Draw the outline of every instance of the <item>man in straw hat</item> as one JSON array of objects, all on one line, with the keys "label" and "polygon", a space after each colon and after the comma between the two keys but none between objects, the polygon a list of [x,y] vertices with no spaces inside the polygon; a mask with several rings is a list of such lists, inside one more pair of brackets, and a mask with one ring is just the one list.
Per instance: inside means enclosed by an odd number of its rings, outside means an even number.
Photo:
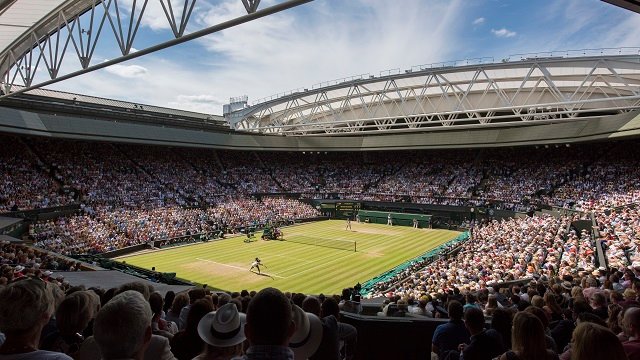
[{"label": "man in straw hat", "polygon": [[202,353],[193,359],[196,360],[207,360],[211,359],[220,360],[226,360],[238,355],[242,355],[242,344],[246,338],[244,331],[246,320],[246,315],[238,312],[237,306],[233,303],[227,303],[214,312],[210,312],[201,319],[198,325],[198,333],[200,337],[207,345]]},{"label": "man in straw hat", "polygon": [[323,330],[322,322],[319,317],[311,313],[306,312],[296,305],[293,305],[293,321],[296,327],[296,331],[290,339],[289,346],[293,351],[295,360],[305,360],[311,357],[318,349],[322,340]]}]

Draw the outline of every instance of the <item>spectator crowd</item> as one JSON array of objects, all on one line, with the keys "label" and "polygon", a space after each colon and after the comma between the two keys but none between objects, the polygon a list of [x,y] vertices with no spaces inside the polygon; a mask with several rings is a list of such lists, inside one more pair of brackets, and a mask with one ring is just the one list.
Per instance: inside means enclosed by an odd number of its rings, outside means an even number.
[{"label": "spectator crowd", "polygon": [[4,177],[0,185],[0,211],[25,210],[76,203],[82,203],[93,207],[110,206],[136,209],[169,206],[210,207],[227,200],[249,198],[255,194],[292,194],[304,198],[338,198],[360,200],[399,201],[448,205],[489,206],[501,209],[531,210],[543,205],[553,205],[584,210],[592,210],[601,206],[613,207],[635,202],[640,197],[640,156],[634,141],[565,147],[550,147],[482,150],[408,151],[373,153],[328,153],[320,152],[290,153],[251,152],[100,143],[29,138],[0,135],[0,140],[6,145],[0,153],[0,170]]}]

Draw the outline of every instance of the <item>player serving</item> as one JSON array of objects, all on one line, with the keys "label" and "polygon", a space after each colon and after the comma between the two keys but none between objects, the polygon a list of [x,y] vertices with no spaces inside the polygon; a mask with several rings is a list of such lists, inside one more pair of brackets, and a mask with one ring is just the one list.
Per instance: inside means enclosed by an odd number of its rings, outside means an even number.
[{"label": "player serving", "polygon": [[254,272],[253,271],[254,267],[256,270],[257,268],[258,274],[261,274],[260,266],[263,265],[258,257],[256,257],[251,266],[250,271]]}]

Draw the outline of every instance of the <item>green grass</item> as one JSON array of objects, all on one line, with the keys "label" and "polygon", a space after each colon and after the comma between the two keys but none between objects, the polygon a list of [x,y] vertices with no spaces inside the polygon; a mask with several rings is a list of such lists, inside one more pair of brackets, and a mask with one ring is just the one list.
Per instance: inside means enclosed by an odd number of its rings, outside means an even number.
[{"label": "green grass", "polygon": [[[460,232],[445,230],[422,229],[376,224],[359,224],[352,222],[352,231],[345,230],[346,221],[330,220],[283,228],[285,238],[300,237],[323,239],[352,240],[357,242],[357,252],[329,248],[284,241],[256,241],[244,244],[245,237],[240,237],[182,247],[161,250],[118,258],[130,264],[149,269],[154,266],[158,272],[176,272],[178,277],[224,290],[237,291],[242,289],[257,290],[270,286],[287,291],[318,294],[323,293],[331,294],[340,293],[343,288],[352,286],[357,282],[363,282],[456,237]],[[248,271],[254,257],[259,257],[266,266],[262,268],[263,276]]]}]

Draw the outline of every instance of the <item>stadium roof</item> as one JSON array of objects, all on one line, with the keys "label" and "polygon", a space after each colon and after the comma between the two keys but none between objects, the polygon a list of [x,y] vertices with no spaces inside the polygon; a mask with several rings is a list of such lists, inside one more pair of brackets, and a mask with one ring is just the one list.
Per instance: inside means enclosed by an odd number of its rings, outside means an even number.
[{"label": "stadium roof", "polygon": [[[112,0],[0,0],[0,20],[2,35],[0,42],[0,82],[3,86],[1,98],[51,84],[173,46],[289,9],[314,0],[286,0],[259,10],[260,0],[241,0],[247,14],[188,32],[186,28],[197,0],[174,1],[164,0],[160,2],[166,16],[167,24],[171,27],[173,38],[158,40],[147,47],[136,49],[133,45],[141,27],[142,18],[149,15],[145,10],[149,0],[131,2]],[[113,40],[121,55],[101,62],[93,58],[97,44]],[[79,69],[65,68],[61,66],[66,53],[77,57]],[[49,75],[49,79],[38,77],[38,73]]]},{"label": "stadium roof", "polygon": [[64,0],[32,0],[28,1],[6,0],[0,0],[0,53],[2,53],[13,43],[26,33],[43,18],[66,1]]},{"label": "stadium roof", "polygon": [[640,1],[638,0],[602,0],[604,1],[611,4],[633,11],[637,13],[640,13]]},{"label": "stadium roof", "polygon": [[[228,113],[224,116],[233,128],[256,133],[301,136],[375,134],[398,132],[422,132],[438,130],[516,126],[573,121],[618,114],[640,108],[640,48],[627,48],[569,53],[527,54],[490,63],[467,61],[424,65],[380,76],[366,74],[330,82],[316,88],[298,90]],[[599,55],[590,56],[593,51]]]}]

